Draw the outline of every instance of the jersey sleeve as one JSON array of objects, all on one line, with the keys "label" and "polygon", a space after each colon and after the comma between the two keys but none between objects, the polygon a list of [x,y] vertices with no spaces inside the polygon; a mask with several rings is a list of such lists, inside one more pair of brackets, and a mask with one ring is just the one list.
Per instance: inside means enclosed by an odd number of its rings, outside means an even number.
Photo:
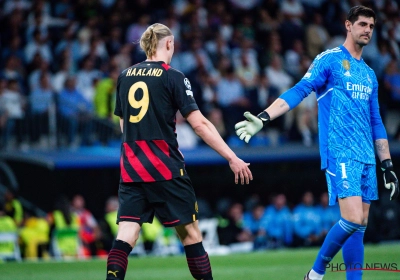
[{"label": "jersey sleeve", "polygon": [[121,119],[123,116],[123,114],[121,105],[120,94],[119,95],[120,88],[120,84],[121,76],[118,77],[116,92],[116,102],[114,111],[114,115],[119,116]]},{"label": "jersey sleeve", "polygon": [[306,81],[311,84],[312,87],[314,91],[316,91],[323,86],[324,86],[330,74],[330,67],[331,63],[330,58],[330,54],[325,54],[327,55],[320,54],[315,58],[313,62],[310,66],[307,72],[303,77],[302,80]]},{"label": "jersey sleeve", "polygon": [[378,99],[378,83],[375,76],[374,82],[373,89],[370,100],[371,123],[372,130],[373,140],[382,139],[387,139],[387,134],[380,115]]},{"label": "jersey sleeve", "polygon": [[313,91],[316,91],[325,84],[328,78],[330,70],[329,61],[327,56],[320,57],[320,55],[315,58],[313,62],[310,66],[307,72],[299,82],[293,87],[281,95],[280,98],[284,100],[288,103],[290,109],[293,109],[295,107],[306,97]]},{"label": "jersey sleeve", "polygon": [[181,114],[185,117],[191,112],[199,109],[193,96],[192,88],[189,79],[184,76],[181,72],[170,70],[169,83],[169,87],[172,93],[173,99],[175,104],[179,110]]}]

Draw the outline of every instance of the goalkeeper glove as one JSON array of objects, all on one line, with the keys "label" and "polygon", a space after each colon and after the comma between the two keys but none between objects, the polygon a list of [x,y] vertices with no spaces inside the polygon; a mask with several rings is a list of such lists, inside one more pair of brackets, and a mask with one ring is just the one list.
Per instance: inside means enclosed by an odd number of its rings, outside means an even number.
[{"label": "goalkeeper glove", "polygon": [[264,111],[262,112],[256,116],[253,115],[249,112],[245,112],[244,115],[247,119],[247,121],[245,120],[240,122],[235,125],[236,134],[238,135],[240,139],[246,141],[244,142],[248,143],[252,136],[253,136],[263,128],[266,124],[270,122],[270,117],[268,113]]},{"label": "goalkeeper glove", "polygon": [[384,173],[384,184],[387,189],[391,190],[390,199],[391,200],[393,200],[397,198],[399,194],[399,184],[396,175],[393,170],[393,163],[392,163],[391,159],[387,159],[381,162],[381,168]]}]

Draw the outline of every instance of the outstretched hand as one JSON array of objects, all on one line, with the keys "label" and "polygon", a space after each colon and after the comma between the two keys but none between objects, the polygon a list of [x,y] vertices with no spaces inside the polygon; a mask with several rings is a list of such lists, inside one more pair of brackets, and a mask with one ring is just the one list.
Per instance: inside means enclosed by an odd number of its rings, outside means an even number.
[{"label": "outstretched hand", "polygon": [[238,135],[240,139],[246,141],[244,142],[248,143],[252,136],[253,136],[260,131],[263,127],[263,121],[258,117],[253,115],[249,112],[245,112],[244,115],[247,119],[248,120],[242,121],[240,122],[235,125],[236,134]]},{"label": "outstretched hand", "polygon": [[236,158],[230,161],[229,162],[230,167],[233,172],[235,176],[235,184],[238,184],[240,177],[240,181],[243,186],[245,184],[243,183],[249,184],[250,180],[254,180],[253,179],[252,173],[248,167],[251,164],[247,163],[246,163],[242,160],[236,157]]}]

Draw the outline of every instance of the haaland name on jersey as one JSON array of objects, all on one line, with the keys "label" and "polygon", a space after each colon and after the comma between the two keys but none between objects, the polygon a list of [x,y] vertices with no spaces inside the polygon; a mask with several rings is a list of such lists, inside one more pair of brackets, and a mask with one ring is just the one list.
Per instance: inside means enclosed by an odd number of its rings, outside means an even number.
[{"label": "haaland name on jersey", "polygon": [[156,68],[152,69],[151,67],[150,69],[144,68],[139,68],[137,71],[137,68],[131,68],[127,70],[126,76],[154,76],[158,77],[162,75],[163,71],[162,69]]},{"label": "haaland name on jersey", "polygon": [[354,99],[369,100],[370,96],[372,92],[372,88],[368,86],[366,86],[360,83],[358,84],[354,84],[350,82],[347,82],[346,84],[346,88],[348,91],[352,91],[352,98]]}]

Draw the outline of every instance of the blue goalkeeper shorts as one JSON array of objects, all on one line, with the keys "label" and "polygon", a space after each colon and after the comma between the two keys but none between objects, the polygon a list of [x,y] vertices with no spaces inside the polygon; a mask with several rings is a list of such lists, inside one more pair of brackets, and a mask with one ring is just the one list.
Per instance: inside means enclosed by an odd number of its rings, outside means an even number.
[{"label": "blue goalkeeper shorts", "polygon": [[367,164],[356,161],[352,159],[344,158],[332,159],[334,158],[328,160],[328,166],[325,172],[328,187],[329,199],[329,205],[335,205],[339,198],[344,198],[354,196],[361,196],[363,202],[370,204],[371,200],[377,200],[378,196],[376,172],[376,164]]}]

